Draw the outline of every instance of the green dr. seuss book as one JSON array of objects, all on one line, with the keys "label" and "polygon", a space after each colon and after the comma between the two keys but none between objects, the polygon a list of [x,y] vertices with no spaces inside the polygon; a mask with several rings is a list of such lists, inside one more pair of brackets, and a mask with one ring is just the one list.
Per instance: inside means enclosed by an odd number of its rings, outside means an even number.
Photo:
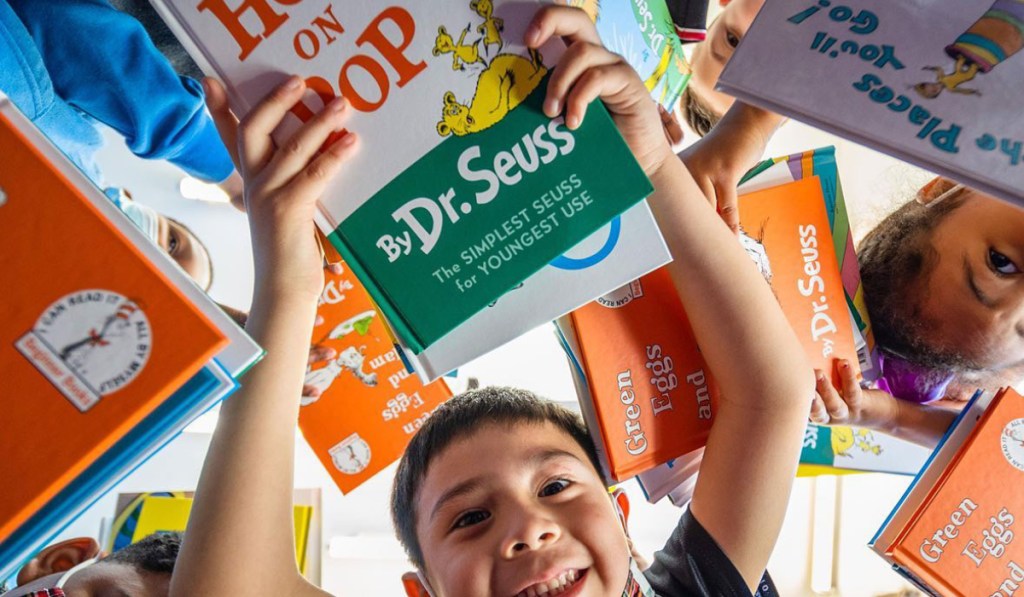
[{"label": "green dr. seuss book", "polygon": [[242,115],[292,72],[304,77],[310,91],[274,135],[282,141],[334,96],[348,98],[354,111],[346,126],[361,137],[361,147],[320,201],[318,224],[360,278],[402,339],[416,354],[650,193],[652,188],[599,101],[590,106],[581,128],[570,132],[561,117],[551,120],[540,112],[547,82],[564,47],[556,40],[533,52],[523,46],[522,36],[541,3],[485,0],[401,1],[387,4],[350,2],[255,0],[242,4],[220,0],[184,3],[158,0],[153,3],[206,72],[225,80],[235,111]]}]

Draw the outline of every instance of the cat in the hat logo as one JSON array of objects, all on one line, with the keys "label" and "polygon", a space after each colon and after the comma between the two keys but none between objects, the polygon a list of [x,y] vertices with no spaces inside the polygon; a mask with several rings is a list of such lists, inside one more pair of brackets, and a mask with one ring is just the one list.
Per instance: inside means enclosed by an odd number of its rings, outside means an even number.
[{"label": "cat in the hat logo", "polygon": [[1006,424],[1001,435],[1001,450],[1008,463],[1020,471],[1024,471],[1024,418],[1019,418],[1013,420]]},{"label": "cat in the hat logo", "polygon": [[83,412],[87,411],[103,397],[129,385],[143,370],[151,352],[152,334],[146,314],[138,304],[118,293],[100,289],[90,289],[68,294],[47,307],[31,330],[16,342],[16,347],[70,402]]}]

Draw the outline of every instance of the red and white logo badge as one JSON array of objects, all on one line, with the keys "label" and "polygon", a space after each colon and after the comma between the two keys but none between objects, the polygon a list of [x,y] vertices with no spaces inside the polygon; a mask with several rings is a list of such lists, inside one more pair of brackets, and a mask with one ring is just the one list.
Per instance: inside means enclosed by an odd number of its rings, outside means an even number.
[{"label": "red and white logo badge", "polygon": [[138,304],[115,292],[99,289],[88,289],[66,295],[49,306],[38,319],[33,328],[16,342],[16,347],[72,404],[85,413],[103,397],[126,387],[142,372],[151,352],[152,336],[148,319]]},{"label": "red and white logo badge", "polygon": [[1002,452],[1007,461],[1015,468],[1024,472],[1024,418],[1018,418],[1009,422],[1004,428],[1000,438]]}]

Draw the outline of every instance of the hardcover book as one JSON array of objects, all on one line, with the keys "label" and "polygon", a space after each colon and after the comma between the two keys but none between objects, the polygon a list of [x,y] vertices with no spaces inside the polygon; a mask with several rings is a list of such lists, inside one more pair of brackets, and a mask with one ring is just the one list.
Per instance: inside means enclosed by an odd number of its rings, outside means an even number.
[{"label": "hardcover book", "polygon": [[[109,201],[78,170],[67,168],[66,159],[0,96],[0,152],[5,157],[0,176],[0,269],[13,281],[0,308],[4,340],[0,345],[0,375],[9,399],[4,401],[6,431],[0,441],[0,453],[11,456],[0,461],[0,475],[13,480],[0,501],[0,542],[7,537],[187,381],[228,343],[225,335],[121,230],[134,227],[121,213],[105,214],[98,208]],[[89,248],[69,257],[68,242]]]},{"label": "hardcover book", "polygon": [[336,95],[347,97],[354,112],[345,129],[360,134],[362,146],[320,201],[318,224],[365,286],[404,344],[417,354],[650,193],[650,185],[600,102],[593,102],[580,129],[569,131],[561,117],[550,120],[540,110],[548,80],[563,48],[557,40],[536,51],[526,49],[521,40],[539,2],[447,0],[443,2],[353,3],[305,2],[230,5],[224,0],[185,3],[157,0],[154,5],[206,72],[225,81],[235,112],[244,116],[268,91],[294,73],[305,78],[309,92],[275,134],[280,142]]},{"label": "hardcover book", "polygon": [[1024,504],[1019,489],[1024,481],[1024,397],[1006,387],[995,395],[987,406],[975,404],[968,407],[956,423],[874,541],[872,547],[897,569],[930,593],[952,596],[985,595],[1013,595],[1024,583],[1024,551],[1017,539],[1016,523],[1024,513]]},{"label": "hardcover book", "polygon": [[720,89],[745,101],[807,123],[1024,206],[1024,168],[1020,167],[1024,142],[1024,123],[1019,110],[1020,82],[1024,76],[1024,58],[1017,55],[1024,44],[1024,4],[1016,0],[904,0],[850,0],[832,3],[803,0],[774,0],[763,7],[719,79]]},{"label": "hardcover book", "polygon": [[387,326],[357,277],[343,262],[341,275],[325,271],[325,287],[321,296],[311,344],[335,350],[333,358],[311,365],[305,379],[306,387],[315,390],[315,396],[303,398],[298,425],[304,437],[342,492],[348,493],[400,458],[412,436],[430,416],[433,410],[452,395],[444,381],[440,380],[426,385],[406,369],[387,331]]}]

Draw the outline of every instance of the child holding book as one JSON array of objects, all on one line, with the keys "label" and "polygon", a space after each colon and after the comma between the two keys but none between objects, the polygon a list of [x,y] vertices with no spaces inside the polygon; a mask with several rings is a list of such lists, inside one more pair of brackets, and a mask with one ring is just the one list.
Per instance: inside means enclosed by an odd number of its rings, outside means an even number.
[{"label": "child holding book", "polygon": [[[676,259],[670,267],[710,366],[722,373],[743,362],[743,375],[720,375],[722,396],[692,507],[647,573],[632,570],[626,533],[597,469],[587,433],[575,415],[516,390],[492,390],[457,398],[428,421],[403,461],[393,500],[401,535],[434,595],[532,595],[563,592],[600,595],[635,594],[648,579],[661,595],[774,593],[764,570],[780,529],[801,448],[805,416],[813,393],[813,379],[802,348],[763,279],[667,145],[655,107],[642,83],[621,58],[604,51],[586,14],[566,7],[547,6],[539,12],[525,40],[534,48],[556,34],[568,40],[571,46],[551,77],[546,104],[549,117],[564,111],[569,127],[578,127],[585,105],[600,97],[655,186],[650,201]],[[287,152],[277,152],[269,134],[303,94],[302,80],[293,77],[256,107],[237,131],[258,279],[247,329],[269,352],[249,374],[242,390],[224,404],[199,485],[187,533],[172,581],[171,595],[213,595],[257,587],[262,594],[324,594],[304,581],[295,568],[292,543],[291,501],[294,432],[310,334],[324,277],[311,223],[317,198],[354,149],[358,138],[348,134],[317,156],[317,147],[345,124],[346,100],[338,99],[294,134]],[[235,139],[222,88],[211,82],[209,103],[230,147]],[[510,415],[492,418],[492,407]],[[238,487],[256,487],[261,491],[237,492]]]},{"label": "child holding book", "polygon": [[858,249],[865,298],[882,358],[880,390],[864,390],[846,380],[842,392],[820,388],[821,398],[812,409],[812,421],[866,426],[934,446],[975,389],[992,390],[1024,380],[1024,234],[1024,210],[939,176],[920,189],[916,198],[889,215],[864,238]]}]

